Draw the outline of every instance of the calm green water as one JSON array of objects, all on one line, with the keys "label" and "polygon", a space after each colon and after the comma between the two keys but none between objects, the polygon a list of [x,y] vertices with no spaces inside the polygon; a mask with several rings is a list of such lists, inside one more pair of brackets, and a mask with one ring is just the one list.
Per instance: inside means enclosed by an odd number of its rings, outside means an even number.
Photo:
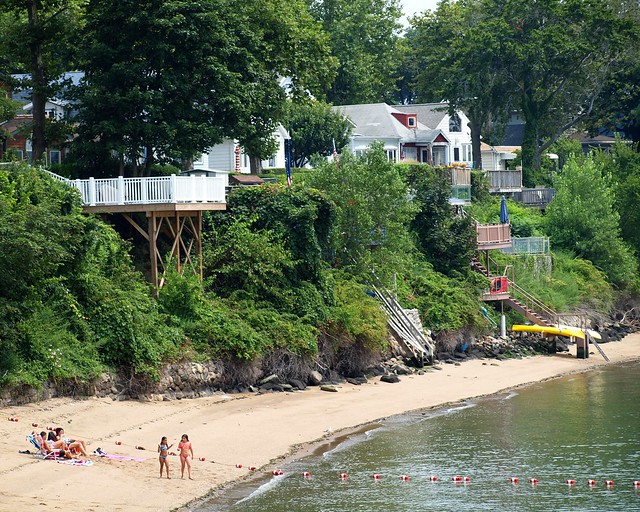
[{"label": "calm green water", "polygon": [[[252,487],[236,488],[222,498],[206,504],[200,511],[368,511],[551,511],[640,511],[640,489],[632,487],[633,480],[640,480],[640,363],[633,363],[542,383],[515,392],[463,404],[457,407],[397,418],[385,422],[381,428],[354,436],[327,453],[293,462],[283,467],[285,475],[254,482]],[[470,476],[469,484],[457,484],[451,481],[453,475]],[[614,480],[612,490],[605,487],[604,480]],[[587,487],[587,479],[596,479],[595,488]],[[338,474],[348,472],[348,480],[340,481]],[[520,483],[515,485],[510,482],[510,477],[519,477]],[[575,486],[566,486],[566,479],[575,479]],[[381,473],[381,480],[371,479],[372,473]],[[302,478],[302,471],[310,471],[311,478]],[[528,484],[530,478],[538,478],[538,485]],[[400,475],[410,475],[410,481],[401,481]],[[437,482],[428,481],[433,474],[439,478]]]}]

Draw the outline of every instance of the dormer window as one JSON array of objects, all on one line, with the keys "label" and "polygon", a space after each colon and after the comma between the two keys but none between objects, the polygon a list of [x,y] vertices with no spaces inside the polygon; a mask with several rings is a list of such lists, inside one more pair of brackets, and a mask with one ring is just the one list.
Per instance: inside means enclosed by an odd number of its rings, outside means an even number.
[{"label": "dormer window", "polygon": [[416,117],[412,117],[410,115],[407,119],[407,121],[408,127],[413,128],[417,126],[417,121]]},{"label": "dormer window", "polygon": [[450,117],[449,124],[449,131],[452,132],[461,132],[461,120],[457,113],[455,114]]}]

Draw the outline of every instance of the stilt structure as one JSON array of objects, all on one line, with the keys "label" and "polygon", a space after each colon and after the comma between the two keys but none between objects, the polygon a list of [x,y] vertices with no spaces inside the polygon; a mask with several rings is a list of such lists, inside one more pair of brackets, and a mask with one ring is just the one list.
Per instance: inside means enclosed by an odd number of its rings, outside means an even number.
[{"label": "stilt structure", "polygon": [[[83,208],[86,213],[101,214],[120,214],[148,242],[150,258],[150,281],[157,291],[163,286],[167,270],[174,264],[180,273],[191,271],[202,279],[202,215],[204,211],[226,210],[226,200],[224,179],[220,177],[196,176],[179,177],[174,175],[165,177],[129,178],[69,180],[50,173],[53,177],[65,182],[79,190],[83,200]],[[169,249],[164,257],[159,246],[161,238]]]}]

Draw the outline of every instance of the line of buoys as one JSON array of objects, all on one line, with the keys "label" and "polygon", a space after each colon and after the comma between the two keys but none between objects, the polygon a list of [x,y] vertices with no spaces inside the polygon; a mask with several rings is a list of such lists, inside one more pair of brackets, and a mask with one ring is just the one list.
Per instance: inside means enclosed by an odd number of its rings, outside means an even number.
[{"label": "line of buoys", "polygon": [[236,464],[235,468],[236,467],[237,468],[241,468],[244,466],[241,464]]},{"label": "line of buoys", "polygon": [[340,473],[339,476],[340,479],[343,480],[347,480],[348,478],[348,474],[346,473]]},{"label": "line of buoys", "polygon": [[537,482],[539,482],[537,478],[529,478],[529,483],[535,485],[539,483]]},{"label": "line of buoys", "polygon": [[635,480],[637,481],[633,481],[632,485],[635,487],[640,487],[640,480]]},{"label": "line of buoys", "polygon": [[310,472],[306,471],[302,473],[302,476],[305,478],[309,478],[311,476]]},{"label": "line of buoys", "polygon": [[284,475],[284,471],[278,469],[274,469],[273,471],[272,469],[272,475],[276,476],[280,476]]},{"label": "line of buoys", "polygon": [[612,480],[605,480],[605,486],[608,487],[613,487],[614,485],[614,481]]},{"label": "line of buoys", "polygon": [[205,457],[201,457],[200,456],[199,461],[206,461]]},{"label": "line of buoys", "polygon": [[134,448],[138,450],[145,450],[145,448],[144,447],[139,445],[135,445]]},{"label": "line of buoys", "polygon": [[587,485],[591,487],[596,486],[596,480],[592,479],[588,479],[587,481]]},{"label": "line of buoys", "polygon": [[470,482],[470,477],[465,477],[458,475],[452,477],[452,481],[453,481],[458,483],[463,482],[467,483]]},{"label": "line of buoys", "polygon": [[35,422],[33,423],[32,424],[33,427],[38,427],[39,425],[39,423]]},{"label": "line of buoys", "polygon": [[378,480],[382,478],[381,474],[375,473],[370,476],[375,480]]},{"label": "line of buoys", "polygon": [[400,478],[402,481],[409,481],[410,479],[411,478],[407,475],[401,475]]},{"label": "line of buoys", "polygon": [[122,445],[122,441],[115,441],[115,444],[118,445]]},{"label": "line of buoys", "polygon": [[511,477],[510,480],[511,483],[514,484],[518,484],[519,482],[519,478],[517,477]]},{"label": "line of buoys", "polygon": [[575,480],[573,479],[567,479],[566,482],[566,484],[570,486],[574,486],[575,484]]},{"label": "line of buoys", "polygon": [[20,420],[16,417],[8,417],[8,421],[13,422],[17,422]]},{"label": "line of buoys", "polygon": [[430,476],[428,481],[435,482],[438,480],[437,476]]}]

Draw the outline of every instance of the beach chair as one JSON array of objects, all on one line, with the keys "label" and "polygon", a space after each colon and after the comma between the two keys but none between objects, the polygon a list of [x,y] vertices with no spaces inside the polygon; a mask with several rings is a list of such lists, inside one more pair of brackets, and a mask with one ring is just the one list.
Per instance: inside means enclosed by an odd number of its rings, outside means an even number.
[{"label": "beach chair", "polygon": [[59,449],[54,449],[49,453],[45,453],[42,449],[39,443],[33,434],[28,434],[26,438],[36,450],[34,455],[40,457],[44,459],[50,459],[54,460],[58,459],[60,451]]}]

